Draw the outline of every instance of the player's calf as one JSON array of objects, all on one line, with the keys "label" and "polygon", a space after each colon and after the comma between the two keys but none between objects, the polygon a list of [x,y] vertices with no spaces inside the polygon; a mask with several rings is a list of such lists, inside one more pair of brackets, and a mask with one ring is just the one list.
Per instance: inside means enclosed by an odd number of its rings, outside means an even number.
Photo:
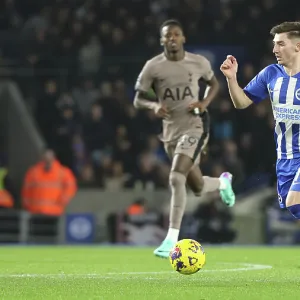
[{"label": "player's calf", "polygon": [[204,184],[204,180],[202,174],[202,173],[198,165],[194,165],[190,171],[187,177],[187,184],[188,186],[194,194],[196,196],[201,196]]},{"label": "player's calf", "polygon": [[169,229],[166,238],[158,248],[153,251],[155,255],[163,258],[167,258],[171,250],[175,244],[178,240],[181,223],[185,209],[186,203],[186,176],[180,172],[172,170],[169,177],[169,182],[172,194],[171,199],[170,212],[170,216]]},{"label": "player's calf", "polygon": [[170,221],[170,228],[178,229],[178,231],[179,231],[186,204],[186,186],[185,188],[186,180],[186,176],[181,173],[175,171],[171,171],[169,179],[169,182],[172,194],[171,200]]},{"label": "player's calf", "polygon": [[206,176],[203,176],[201,171],[198,165],[194,165],[192,169],[190,171],[187,177],[187,184],[194,194],[194,195],[199,197],[207,193],[212,192],[219,190],[221,185],[221,181],[220,178],[214,178]]},{"label": "player's calf", "polygon": [[170,217],[169,230],[166,239],[170,239],[177,242],[180,228],[186,205],[186,187],[187,175],[192,167],[193,166],[193,162],[191,158],[183,154],[176,154],[172,162],[172,166],[171,171],[169,177],[169,183],[171,191],[172,197],[171,195]]},{"label": "player's calf", "polygon": [[198,166],[195,165],[191,170],[188,175],[187,179],[187,183],[193,192],[195,196],[201,196],[205,194],[210,192],[219,191],[223,202],[230,207],[234,205],[235,201],[235,196],[232,187],[231,183],[232,179],[232,175],[227,172],[223,173],[219,178],[215,178],[206,176],[202,176],[202,174]]}]

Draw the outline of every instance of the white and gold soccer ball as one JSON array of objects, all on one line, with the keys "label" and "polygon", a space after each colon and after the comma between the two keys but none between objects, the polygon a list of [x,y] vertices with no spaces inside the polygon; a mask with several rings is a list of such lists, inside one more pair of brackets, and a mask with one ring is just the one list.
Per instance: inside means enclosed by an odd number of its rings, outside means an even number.
[{"label": "white and gold soccer ball", "polygon": [[170,262],[174,270],[180,273],[180,274],[189,275],[196,273],[203,268],[204,264],[205,266],[206,257],[204,249],[199,242],[192,239],[183,239],[178,241],[174,247],[171,251],[169,257]]}]

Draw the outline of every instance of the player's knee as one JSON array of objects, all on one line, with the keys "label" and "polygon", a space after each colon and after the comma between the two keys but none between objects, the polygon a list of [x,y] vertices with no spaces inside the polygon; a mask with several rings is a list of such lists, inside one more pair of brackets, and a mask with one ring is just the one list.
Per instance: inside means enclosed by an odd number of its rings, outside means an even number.
[{"label": "player's knee", "polygon": [[290,211],[290,212],[296,219],[300,219],[300,204],[295,204],[297,205],[293,205],[286,208]]},{"label": "player's knee", "polygon": [[300,193],[299,191],[291,190],[288,193],[288,194],[286,198],[286,207],[288,207],[300,204]]},{"label": "player's knee", "polygon": [[186,176],[183,174],[175,171],[171,171],[169,178],[169,183],[171,187],[176,187],[181,185],[185,185],[186,181]]},{"label": "player's knee", "polygon": [[286,201],[286,206],[287,208],[290,212],[295,218],[300,219],[300,192],[298,191],[292,191],[294,190],[290,191],[288,194]]}]

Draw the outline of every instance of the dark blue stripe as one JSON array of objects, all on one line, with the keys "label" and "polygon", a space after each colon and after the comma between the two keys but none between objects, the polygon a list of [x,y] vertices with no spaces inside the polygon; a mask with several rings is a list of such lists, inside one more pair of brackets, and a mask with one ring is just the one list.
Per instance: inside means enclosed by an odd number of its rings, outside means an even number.
[{"label": "dark blue stripe", "polygon": [[298,124],[292,124],[292,152],[294,153],[298,153],[299,151],[299,135],[300,125]]},{"label": "dark blue stripe", "polygon": [[[300,82],[298,78],[297,80],[294,91],[293,92],[294,97],[293,98],[293,104],[298,106],[300,105],[300,101],[299,97],[300,95],[299,90],[300,86],[299,82]],[[298,100],[297,98],[298,96]]]},{"label": "dark blue stripe", "polygon": [[286,159],[287,158],[286,151],[286,139],[285,135],[286,129],[285,123],[281,122],[279,122],[279,125],[281,129],[282,134],[281,147],[281,157],[282,159]]},{"label": "dark blue stripe", "polygon": [[274,131],[274,138],[276,146],[276,150],[278,151],[278,143],[277,138],[278,140],[278,136],[275,130]]},{"label": "dark blue stripe", "polygon": [[[273,97],[274,93],[272,92],[269,92],[269,96],[272,103],[273,101]],[[270,91],[274,88],[273,87],[272,88],[270,84],[269,89]]]},{"label": "dark blue stripe", "polygon": [[279,103],[284,104],[286,103],[286,97],[289,81],[289,79],[285,78],[283,78],[283,79],[279,95]]}]

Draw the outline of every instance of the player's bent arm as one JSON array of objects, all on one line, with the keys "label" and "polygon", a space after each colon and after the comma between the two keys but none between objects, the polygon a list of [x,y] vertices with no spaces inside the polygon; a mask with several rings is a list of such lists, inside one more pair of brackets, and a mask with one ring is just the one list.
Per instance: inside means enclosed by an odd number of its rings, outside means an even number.
[{"label": "player's bent arm", "polygon": [[212,103],[210,102],[215,99],[219,91],[219,82],[215,76],[213,76],[211,80],[207,81],[206,82],[208,86],[207,87],[205,91],[204,98],[204,102],[205,100],[208,104]]},{"label": "player's bent arm", "polygon": [[137,91],[135,95],[134,101],[133,104],[135,108],[139,109],[143,109],[156,110],[158,106],[158,103],[147,99],[148,97],[147,93],[143,91]]},{"label": "player's bent arm", "polygon": [[231,79],[227,79],[228,86],[229,90],[230,96],[235,107],[235,108],[240,109],[244,109],[250,106],[253,102],[244,92],[242,88],[239,85],[235,77]]}]

